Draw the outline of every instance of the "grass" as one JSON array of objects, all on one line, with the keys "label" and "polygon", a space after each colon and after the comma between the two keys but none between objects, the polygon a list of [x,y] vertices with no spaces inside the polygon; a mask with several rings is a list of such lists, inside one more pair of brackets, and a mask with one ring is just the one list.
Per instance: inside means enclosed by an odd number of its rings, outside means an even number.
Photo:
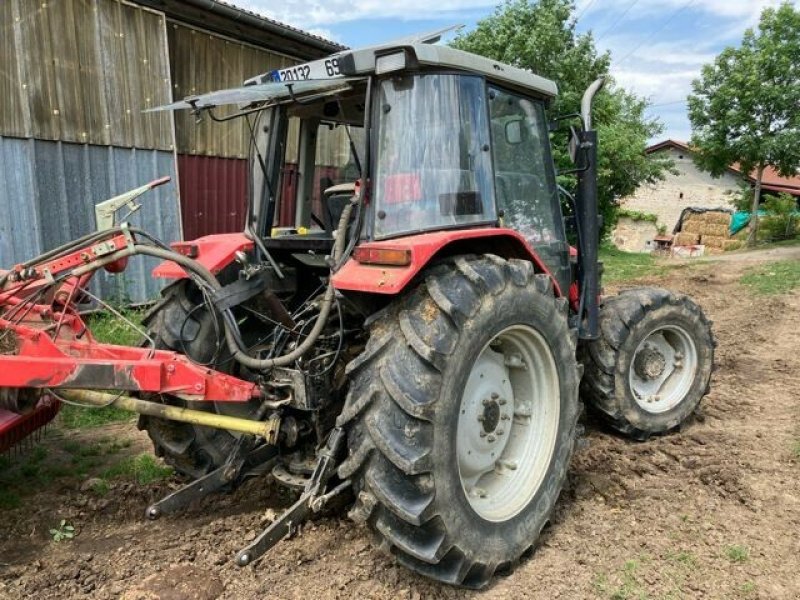
[{"label": "grass", "polygon": [[745,546],[736,544],[738,545],[734,545],[726,546],[724,550],[725,555],[732,563],[745,563],[749,558],[749,549]]},{"label": "grass", "polygon": [[103,408],[91,407],[84,408],[71,405],[63,405],[59,413],[59,419],[60,425],[66,429],[73,429],[96,428],[113,422],[130,421],[135,417],[135,413],[119,409],[115,407],[107,407]]},{"label": "grass", "polygon": [[141,485],[147,485],[151,483],[165,479],[173,474],[173,469],[158,462],[152,455],[146,454],[142,454],[134,457],[127,457],[115,465],[107,469],[102,475],[103,479],[125,479],[132,480]]},{"label": "grass", "polygon": [[648,596],[642,585],[638,580],[637,571],[640,565],[639,561],[635,560],[628,560],[624,564],[618,578],[620,581],[619,585],[612,584],[606,574],[602,573],[597,575],[593,581],[593,585],[597,593],[612,600],[646,600]]},{"label": "grass", "polygon": [[[142,334],[126,322],[110,312],[100,312],[88,316],[87,324],[93,335],[99,342],[120,345],[134,346],[138,345],[142,338]],[[124,317],[134,323],[137,327],[141,326],[144,311],[121,308],[116,308]]]},{"label": "grass", "polygon": [[793,443],[792,448],[792,454],[796,459],[800,459],[800,440],[798,440]]},{"label": "grass", "polygon": [[752,268],[740,279],[741,283],[747,287],[754,293],[762,295],[771,295],[787,293],[800,286],[800,261],[787,260],[769,263]]},{"label": "grass", "polygon": [[625,281],[641,277],[662,275],[673,266],[664,264],[654,257],[646,253],[633,253],[620,250],[609,244],[603,244],[600,249],[599,258],[603,262],[604,268],[602,279],[604,283],[612,283]]},{"label": "grass", "polygon": [[[113,407],[98,408],[94,407],[85,408],[64,404],[59,414],[60,424],[67,429],[97,428],[109,423],[132,420],[135,414]],[[141,338],[141,334],[120,318],[109,312],[91,314],[87,319],[87,324],[93,335],[99,342],[112,344],[134,346],[138,344]],[[128,319],[139,326],[144,315],[143,311],[124,309],[117,309]]]}]

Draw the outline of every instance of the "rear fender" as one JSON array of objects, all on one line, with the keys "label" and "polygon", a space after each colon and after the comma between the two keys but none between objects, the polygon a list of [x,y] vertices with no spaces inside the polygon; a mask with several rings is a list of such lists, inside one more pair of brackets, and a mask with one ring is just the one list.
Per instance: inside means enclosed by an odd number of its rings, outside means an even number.
[{"label": "rear fender", "polygon": [[[171,243],[171,248],[180,254],[193,259],[211,271],[215,275],[235,261],[237,251],[250,252],[254,247],[253,241],[249,239],[242,233],[230,233],[205,236],[192,241]],[[152,272],[153,277],[167,279],[182,279],[188,277],[184,269],[172,261],[163,261]]]},{"label": "rear fender", "polygon": [[332,276],[332,283],[337,290],[388,295],[400,294],[409,284],[433,259],[451,255],[464,254],[491,253],[507,258],[518,258],[531,261],[538,272],[545,273],[550,276],[557,296],[563,295],[558,283],[539,256],[523,236],[514,230],[502,228],[482,228],[478,229],[434,232],[382,241],[361,243],[357,248],[360,252],[387,250],[406,252],[409,258],[405,265],[393,265],[360,262],[352,257]]}]

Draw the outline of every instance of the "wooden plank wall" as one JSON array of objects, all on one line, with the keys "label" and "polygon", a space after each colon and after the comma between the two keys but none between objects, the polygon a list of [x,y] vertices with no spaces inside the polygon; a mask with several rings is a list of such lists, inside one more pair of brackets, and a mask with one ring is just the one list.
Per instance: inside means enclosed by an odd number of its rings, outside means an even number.
[{"label": "wooden plank wall", "polygon": [[163,15],[119,0],[57,0],[49,2],[35,2],[31,0],[1,0],[0,10],[0,135],[90,144],[165,150],[173,150],[172,122],[169,113],[141,113],[146,109],[170,102],[170,76]]},{"label": "wooden plank wall", "polygon": [[[173,97],[177,99],[221,89],[241,87],[246,79],[273,69],[285,67],[298,61],[181,24],[171,22],[168,26],[170,58],[172,69]],[[247,158],[250,138],[244,118],[227,123],[217,123],[206,117],[198,124],[194,115],[186,111],[175,112],[177,150],[179,154],[236,158]],[[231,112],[224,109],[217,109],[219,117]]]}]

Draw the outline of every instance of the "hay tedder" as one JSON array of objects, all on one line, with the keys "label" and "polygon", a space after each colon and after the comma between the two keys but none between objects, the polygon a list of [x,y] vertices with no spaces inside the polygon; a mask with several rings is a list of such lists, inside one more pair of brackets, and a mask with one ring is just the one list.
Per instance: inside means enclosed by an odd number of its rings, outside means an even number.
[{"label": "hay tedder", "polygon": [[[316,511],[346,502],[350,518],[367,524],[379,546],[414,571],[443,582],[479,588],[535,544],[564,486],[583,404],[612,428],[639,440],[674,429],[692,413],[708,389],[715,347],[709,323],[692,300],[662,289],[639,288],[611,297],[600,297],[596,178],[597,133],[591,127],[591,104],[603,81],[588,87],[570,134],[577,185],[575,198],[557,187],[544,108],[557,91],[554,83],[523,70],[439,45],[434,34],[335,55],[256,77],[242,87],[190,98],[161,109],[188,109],[215,120],[245,119],[252,134],[249,206],[244,231],[166,245],[128,223],[116,224],[112,215],[160,180],[104,204],[98,231],[0,273],[0,437],[7,446],[44,424],[64,401],[95,407],[111,405],[137,412],[157,454],[188,479],[186,485],[146,509],[149,519],[174,512],[215,490],[230,489],[250,475],[299,490],[299,499],[235,557],[241,567],[254,561]],[[78,310],[98,269],[118,273],[137,255],[162,260],[153,275],[170,281],[143,321],[143,341],[136,348],[97,342]],[[343,157],[336,169],[319,161],[332,148]],[[574,249],[567,243],[565,220],[577,235]]]}]

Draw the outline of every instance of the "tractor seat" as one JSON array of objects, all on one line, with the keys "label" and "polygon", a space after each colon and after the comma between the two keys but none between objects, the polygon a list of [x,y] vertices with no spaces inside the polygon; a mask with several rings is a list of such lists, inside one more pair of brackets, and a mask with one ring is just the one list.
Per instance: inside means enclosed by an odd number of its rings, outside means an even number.
[{"label": "tractor seat", "polygon": [[337,227],[343,211],[346,206],[355,193],[356,187],[355,182],[347,182],[327,187],[323,193],[323,213],[322,218],[326,231],[332,234]]}]

